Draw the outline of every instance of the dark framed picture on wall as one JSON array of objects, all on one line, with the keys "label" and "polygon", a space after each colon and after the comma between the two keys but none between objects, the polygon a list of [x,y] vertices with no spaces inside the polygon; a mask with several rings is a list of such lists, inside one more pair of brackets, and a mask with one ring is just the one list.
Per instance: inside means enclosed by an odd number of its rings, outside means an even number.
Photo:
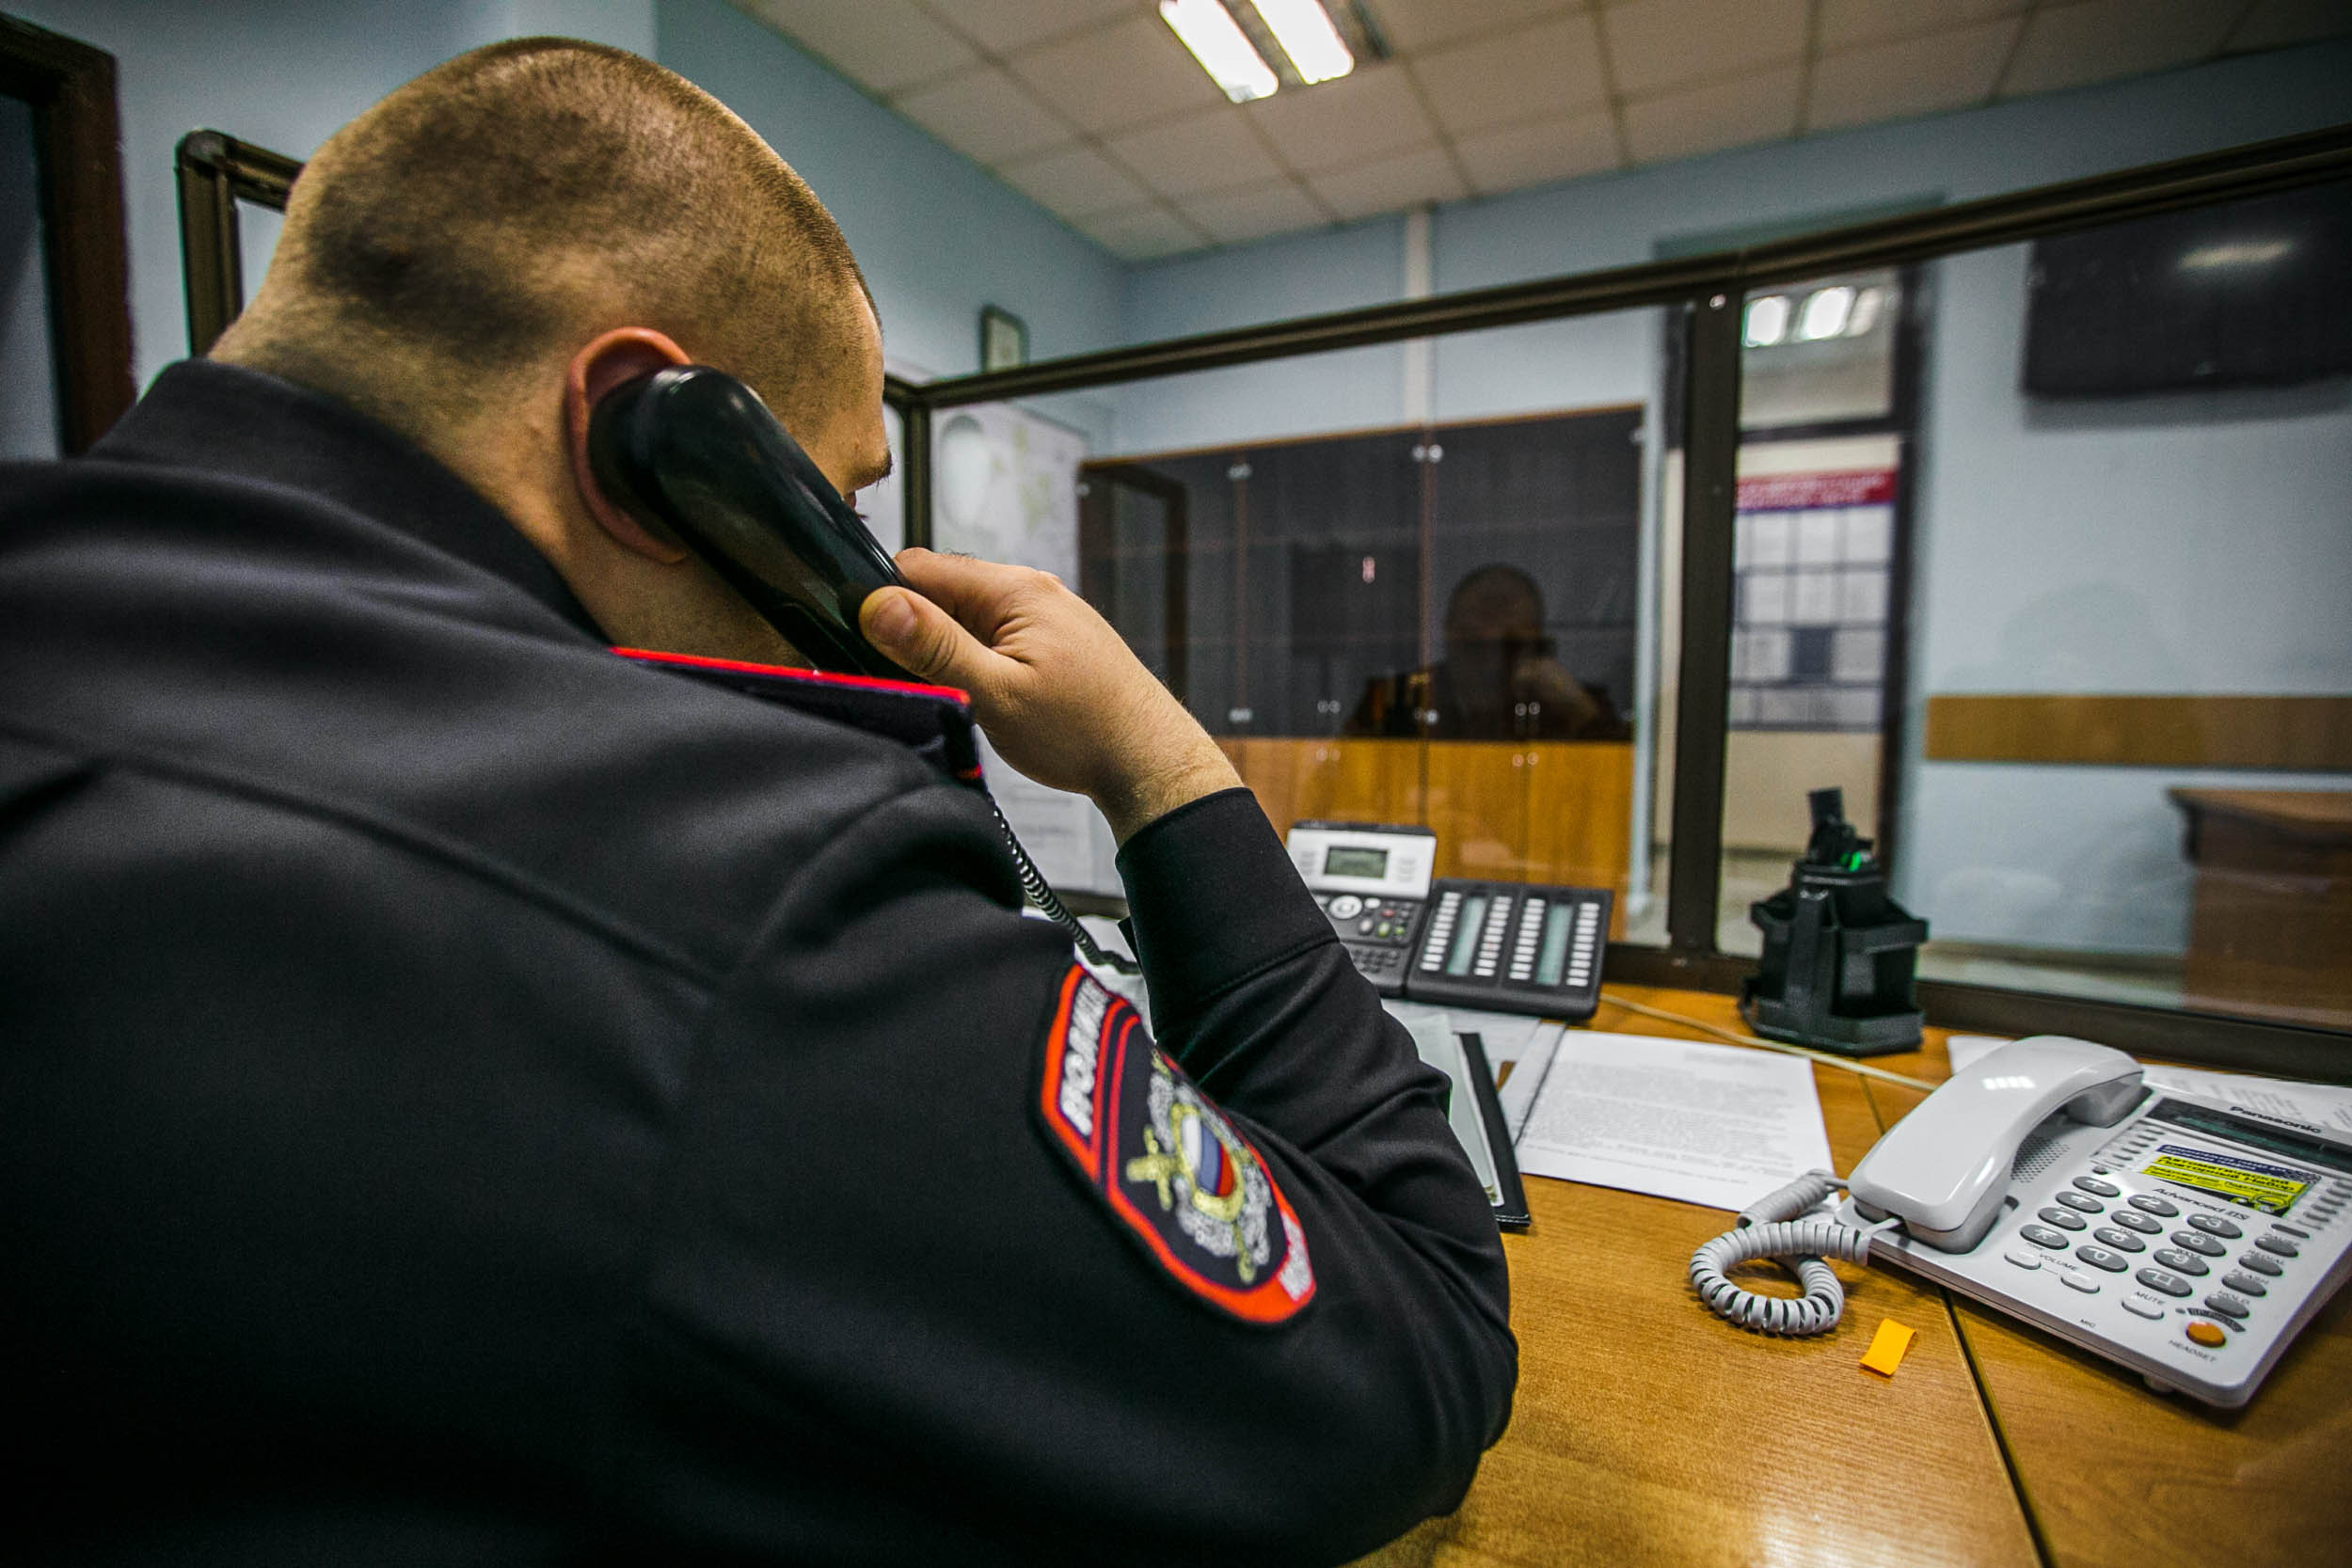
[{"label": "dark framed picture on wall", "polygon": [[1025,323],[1020,318],[991,304],[980,309],[978,328],[979,368],[983,373],[1024,366],[1028,361],[1028,340]]}]

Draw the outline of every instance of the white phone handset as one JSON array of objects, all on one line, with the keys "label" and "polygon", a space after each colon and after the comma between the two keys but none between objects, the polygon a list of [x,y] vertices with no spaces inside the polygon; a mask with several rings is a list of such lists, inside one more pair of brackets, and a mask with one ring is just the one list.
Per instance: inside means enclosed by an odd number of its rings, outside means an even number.
[{"label": "white phone handset", "polygon": [[2084,1125],[2112,1126],[2130,1111],[2141,1097],[2141,1067],[2132,1057],[2111,1048],[2066,1037],[2036,1035],[1998,1047],[1937,1088],[1865,1156],[1846,1184],[1859,1214],[1870,1220],[1899,1217],[1907,1236],[1944,1252],[1965,1252],[1977,1245],[1998,1216],[2020,1144],[2032,1130],[2057,1111]]}]

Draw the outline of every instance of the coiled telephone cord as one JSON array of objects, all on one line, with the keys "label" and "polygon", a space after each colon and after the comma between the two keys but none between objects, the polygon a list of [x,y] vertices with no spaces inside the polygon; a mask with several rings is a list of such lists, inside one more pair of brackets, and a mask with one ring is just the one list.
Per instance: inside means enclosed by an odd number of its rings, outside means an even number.
[{"label": "coiled telephone cord", "polygon": [[[1845,1300],[1842,1288],[1824,1259],[1866,1264],[1877,1234],[1896,1223],[1891,1219],[1867,1227],[1853,1227],[1830,1219],[1794,1220],[1844,1183],[1829,1171],[1813,1171],[1791,1181],[1739,1213],[1735,1228],[1700,1246],[1692,1257],[1689,1275],[1702,1301],[1718,1315],[1739,1326],[1776,1337],[1807,1337],[1826,1332],[1839,1322]],[[1760,1259],[1772,1259],[1792,1269],[1803,1291],[1794,1298],[1759,1294],[1733,1283],[1725,1276],[1727,1269]]]},{"label": "coiled telephone cord", "polygon": [[1026,853],[992,794],[986,797],[1012,858],[1026,901],[1066,930],[1082,957],[1091,965],[1127,974],[1140,974],[1139,966],[1127,958],[1106,952],[1060,900]]}]

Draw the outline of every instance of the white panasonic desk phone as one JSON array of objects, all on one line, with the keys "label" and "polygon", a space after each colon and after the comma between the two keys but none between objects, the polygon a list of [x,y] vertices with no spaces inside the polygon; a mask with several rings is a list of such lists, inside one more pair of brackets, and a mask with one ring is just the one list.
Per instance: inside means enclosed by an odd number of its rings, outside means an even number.
[{"label": "white panasonic desk phone", "polygon": [[[1741,1212],[1740,1227],[1697,1250],[1690,1273],[1703,1301],[1727,1320],[1774,1335],[1820,1334],[1838,1322],[1844,1295],[1823,1259],[1888,1260],[2140,1372],[2152,1386],[2228,1408],[2244,1404],[2298,1332],[2352,1271],[2352,1139],[2328,1130],[2145,1085],[2139,1064],[2121,1052],[2077,1039],[2033,1036],[1993,1051],[1938,1088],[1871,1149],[1843,1182],[1823,1172],[1802,1178]],[[1789,1262],[1805,1290],[1798,1298],[1756,1295],[1724,1277],[1734,1264],[1764,1257]],[[1839,1185],[1850,1195],[1834,1215],[1799,1219]]]}]

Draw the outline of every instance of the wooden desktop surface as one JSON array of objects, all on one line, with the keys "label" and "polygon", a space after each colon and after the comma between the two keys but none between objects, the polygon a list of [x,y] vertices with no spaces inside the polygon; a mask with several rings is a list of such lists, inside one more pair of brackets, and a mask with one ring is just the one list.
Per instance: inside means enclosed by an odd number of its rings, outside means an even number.
[{"label": "wooden desktop surface", "polygon": [[[1826,1337],[1778,1340],[1732,1327],[1704,1309],[1687,1283],[1691,1252],[1730,1225],[1728,1213],[1647,1196],[1530,1176],[1531,1231],[1505,1239],[1522,1368],[1514,1416],[1462,1506],[1362,1560],[1385,1568],[1474,1564],[1942,1565],[2288,1568],[2352,1560],[2352,1294],[2343,1291],[2304,1331],[2244,1411],[2222,1413],[2149,1390],[2137,1376],[1891,1268],[1836,1266],[1849,1294],[1844,1320]],[[1836,1168],[1845,1173],[1922,1095],[1822,1065],[1814,1069]],[[1591,1027],[1613,1032],[1708,1037],[1608,1005],[1612,994],[1740,1029],[1730,997],[1612,985]],[[1917,1332],[1897,1375],[1883,1379],[1857,1364],[1881,1321],[1891,1318]],[[1950,1071],[1943,1030],[1931,1030],[1922,1051],[1870,1060],[1902,1074],[1940,1083]],[[1774,1265],[1757,1265],[1751,1288],[1794,1291]]]}]

